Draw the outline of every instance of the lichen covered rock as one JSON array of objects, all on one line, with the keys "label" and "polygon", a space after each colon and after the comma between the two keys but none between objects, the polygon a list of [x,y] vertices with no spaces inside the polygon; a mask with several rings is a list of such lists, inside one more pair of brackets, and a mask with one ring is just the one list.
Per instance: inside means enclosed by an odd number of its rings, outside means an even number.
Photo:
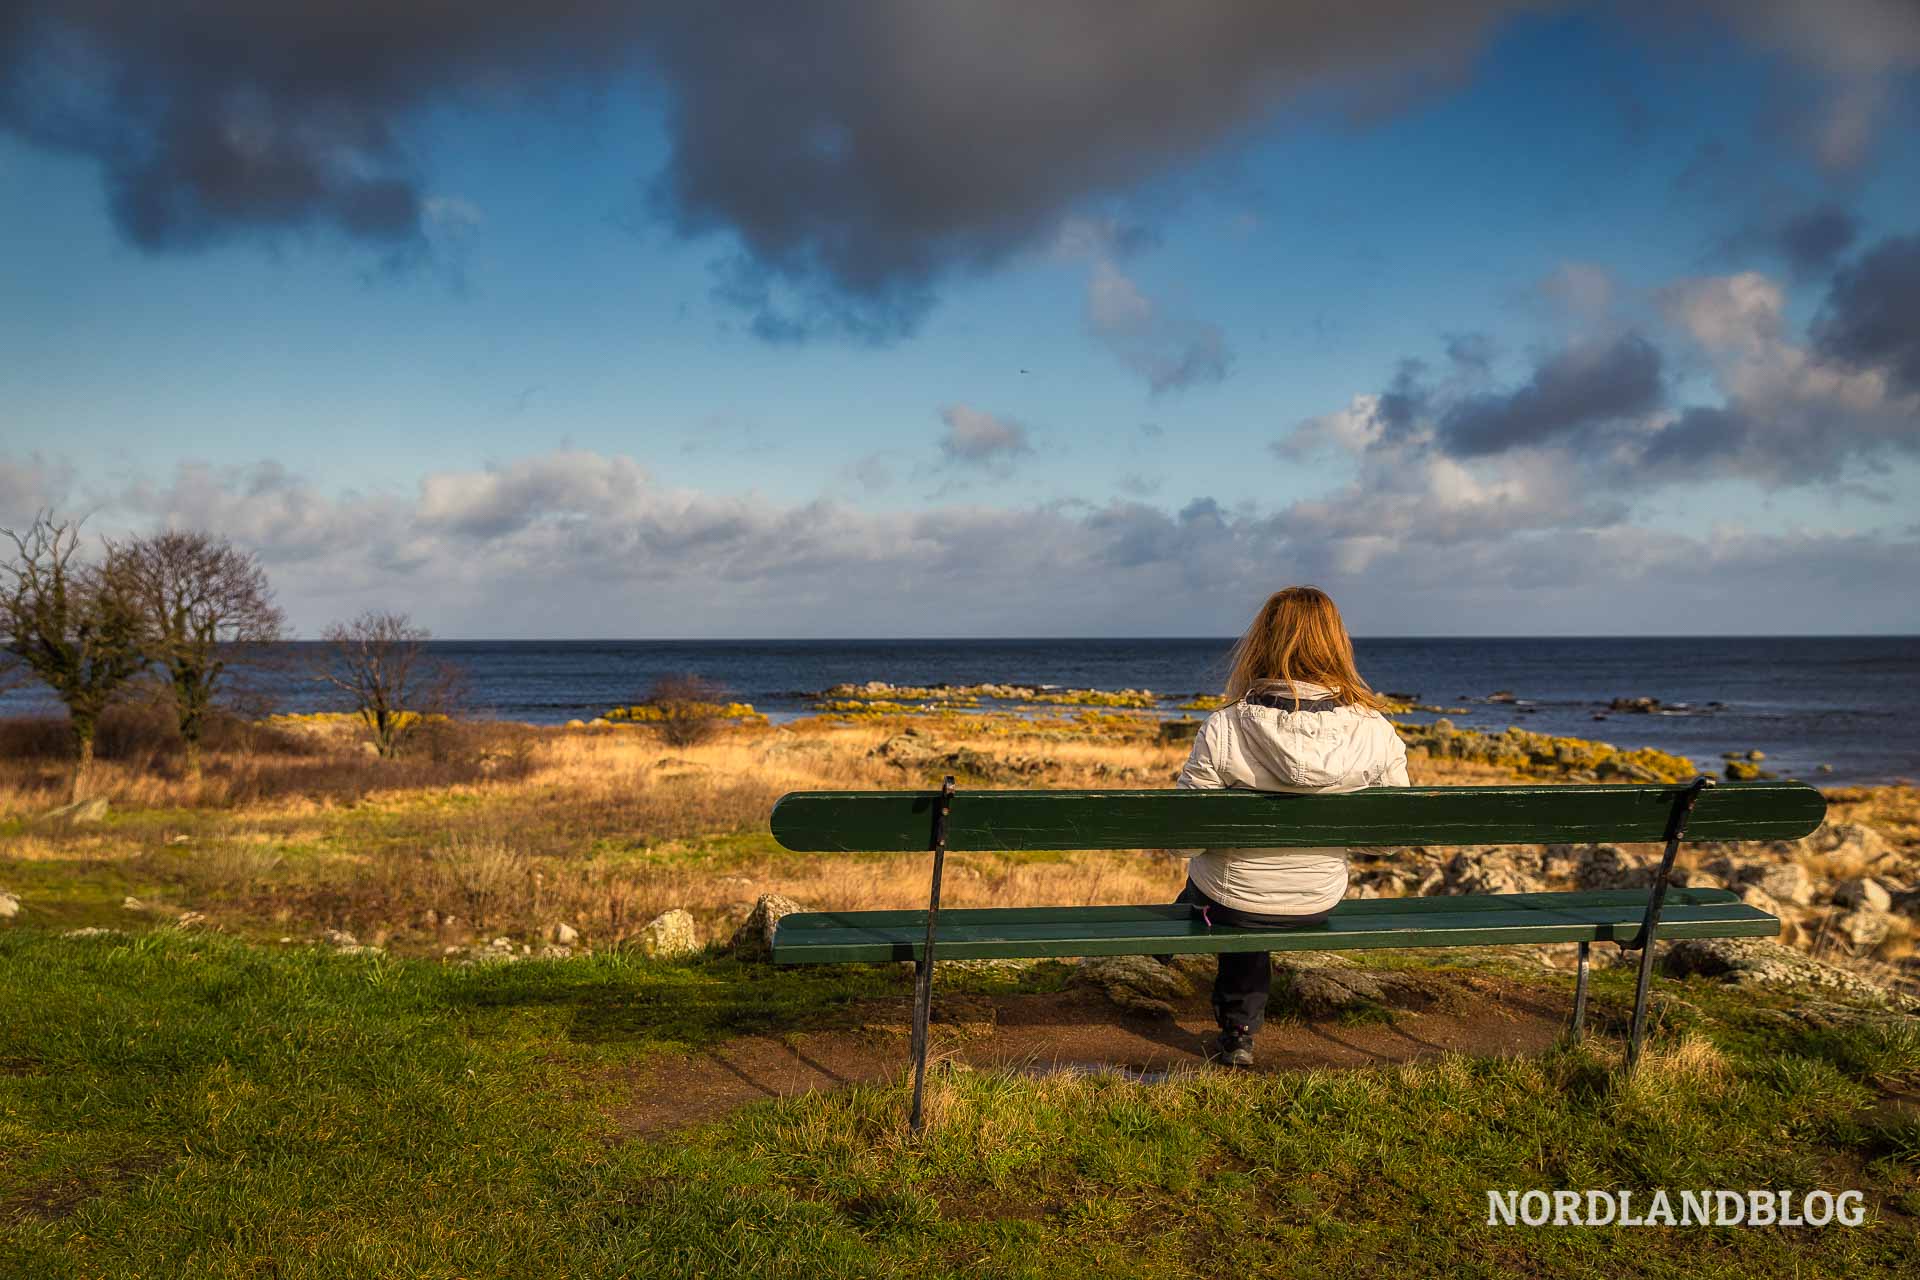
[{"label": "lichen covered rock", "polygon": [[786,915],[807,910],[804,906],[782,895],[776,894],[763,894],[757,900],[752,910],[730,939],[729,946],[741,959],[760,959],[770,956],[777,922]]},{"label": "lichen covered rock", "polygon": [[1122,955],[1084,958],[1073,975],[1073,982],[1100,992],[1117,1007],[1130,1012],[1160,1017],[1172,1017],[1175,1011],[1174,1002],[1192,995],[1194,987],[1182,972],[1149,956]]},{"label": "lichen covered rock", "polygon": [[661,914],[644,926],[635,937],[635,946],[645,956],[656,959],[673,959],[697,952],[701,946],[694,917],[687,910],[676,908]]}]

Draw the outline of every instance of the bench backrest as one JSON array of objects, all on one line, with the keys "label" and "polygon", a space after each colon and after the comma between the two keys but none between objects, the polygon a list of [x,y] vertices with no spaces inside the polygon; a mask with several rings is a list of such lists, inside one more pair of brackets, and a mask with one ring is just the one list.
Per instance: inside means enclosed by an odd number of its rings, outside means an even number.
[{"label": "bench backrest", "polygon": [[[1507,844],[1607,841],[1630,843],[1663,841],[1685,784],[1378,788],[1337,795],[1298,795],[1237,790],[965,790],[955,793],[947,826],[947,847],[954,850],[1042,850]],[[771,815],[772,834],[783,847],[796,851],[908,851],[929,849],[938,790],[794,792],[780,799]],[[1797,839],[1816,830],[1825,816],[1826,800],[1814,787],[1792,782],[1749,782],[1718,785],[1701,793],[1684,830],[1688,842]]]}]

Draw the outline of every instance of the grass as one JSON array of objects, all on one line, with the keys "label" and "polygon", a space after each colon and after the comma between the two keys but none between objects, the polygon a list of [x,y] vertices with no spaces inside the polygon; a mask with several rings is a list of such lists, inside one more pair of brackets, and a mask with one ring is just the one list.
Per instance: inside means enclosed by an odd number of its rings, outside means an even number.
[{"label": "grass", "polygon": [[[421,961],[260,946],[173,930],[76,941],[19,927],[0,934],[0,1276],[56,1277],[1216,1275],[1898,1275],[1920,1249],[1920,1127],[1886,1093],[1920,1086],[1920,1037],[1911,1026],[1787,1032],[1749,1014],[1753,1000],[1689,984],[1640,1076],[1623,1082],[1603,1044],[1526,1059],[1439,1059],[1399,1067],[1286,1075],[1199,1074],[1149,1086],[1105,1077],[935,1074],[927,1138],[905,1133],[901,1085],[866,1086],[750,1107],[715,1125],[646,1142],[623,1134],[616,1119],[639,1062],[748,1031],[830,1025],[855,999],[901,989],[895,970],[745,971],[728,959],[665,966],[618,955],[463,970]],[[1526,1187],[1862,1188],[1874,1215],[1859,1229],[1524,1229],[1486,1226],[1486,1191]],[[1623,1003],[1625,975],[1598,974],[1596,1001]]]}]

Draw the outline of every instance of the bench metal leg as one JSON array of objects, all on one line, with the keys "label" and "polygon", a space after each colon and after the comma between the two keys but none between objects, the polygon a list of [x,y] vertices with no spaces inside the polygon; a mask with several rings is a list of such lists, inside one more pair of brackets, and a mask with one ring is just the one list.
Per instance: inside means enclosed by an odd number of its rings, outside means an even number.
[{"label": "bench metal leg", "polygon": [[916,962],[916,985],[912,1024],[911,1051],[914,1061],[914,1079],[909,1123],[911,1131],[917,1134],[922,1130],[924,1090],[928,1045],[933,972],[935,961],[936,927],[942,881],[947,823],[956,780],[949,774],[934,807],[932,842],[933,862],[926,930],[922,955]]},{"label": "bench metal leg", "polygon": [[1625,1067],[1630,1076],[1636,1069],[1642,1048],[1647,1012],[1654,953],[1651,936],[1641,949],[1633,1010],[1630,1025]]},{"label": "bench metal leg", "polygon": [[1625,1069],[1630,1077],[1637,1067],[1643,1042],[1654,956],[1654,942],[1665,900],[1669,878],[1688,820],[1700,793],[1716,782],[1705,775],[1696,778],[1682,794],[1670,819],[1663,858],[1655,873],[1642,925],[1634,937],[1621,945],[1625,949],[1639,948],[1640,954],[1634,1004],[1629,1030]]},{"label": "bench metal leg", "polygon": [[1582,941],[1578,945],[1576,981],[1569,1040],[1577,1044],[1583,1037],[1590,965],[1590,942]]}]

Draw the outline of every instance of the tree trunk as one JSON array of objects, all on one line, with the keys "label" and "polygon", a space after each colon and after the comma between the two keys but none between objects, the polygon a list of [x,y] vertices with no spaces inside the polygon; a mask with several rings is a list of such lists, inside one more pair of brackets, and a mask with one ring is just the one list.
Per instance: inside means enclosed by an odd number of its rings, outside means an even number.
[{"label": "tree trunk", "polygon": [[91,725],[84,728],[76,726],[74,731],[76,740],[76,761],[70,791],[70,802],[76,803],[85,797],[86,784],[92,767],[94,755],[94,731]]},{"label": "tree trunk", "polygon": [[200,745],[197,738],[187,738],[184,744],[184,767],[185,777],[190,781],[198,781],[201,776],[201,758]]}]

